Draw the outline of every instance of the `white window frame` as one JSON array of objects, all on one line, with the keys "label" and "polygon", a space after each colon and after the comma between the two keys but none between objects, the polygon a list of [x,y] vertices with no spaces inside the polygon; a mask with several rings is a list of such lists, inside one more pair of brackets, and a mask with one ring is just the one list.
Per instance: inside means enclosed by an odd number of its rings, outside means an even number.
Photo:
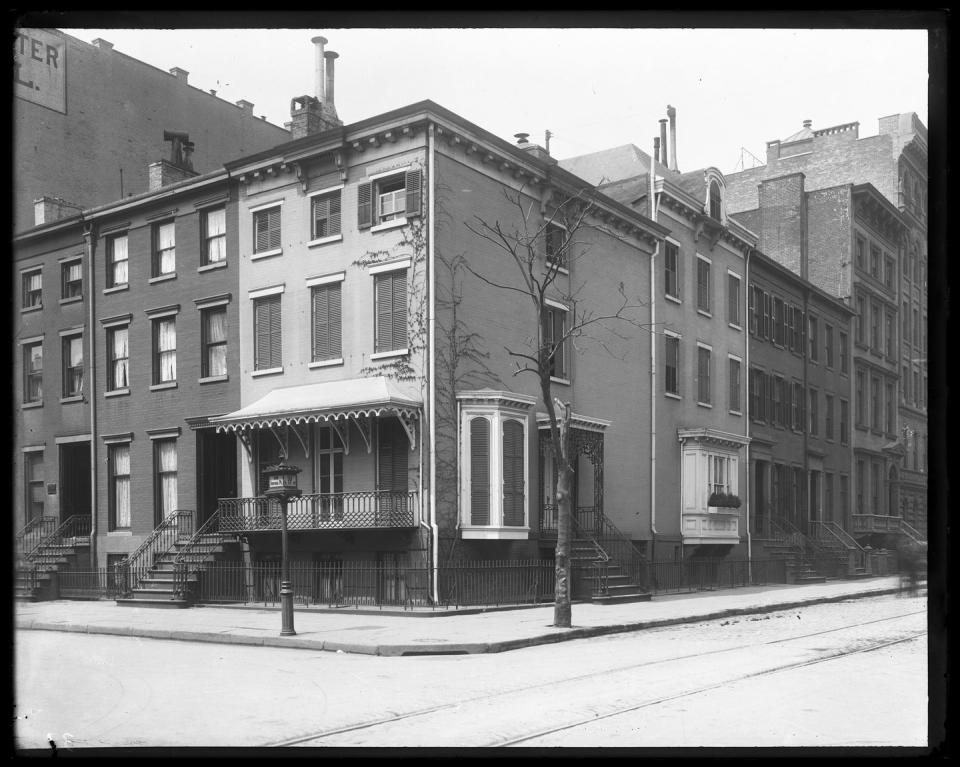
[{"label": "white window frame", "polygon": [[[485,390],[457,394],[460,407],[460,443],[459,448],[460,474],[460,530],[463,539],[486,540],[525,540],[529,538],[531,493],[530,482],[530,410],[536,402],[536,398],[520,394]],[[523,429],[524,459],[524,526],[504,526],[503,521],[503,426],[510,421],[520,423]],[[488,525],[473,525],[471,518],[471,473],[470,428],[471,420],[478,417],[486,419],[489,424],[489,486],[490,512]]]},{"label": "white window frame", "polygon": [[[711,259],[697,252],[695,263],[696,268],[695,277],[695,304],[698,314],[708,317],[713,317],[712,288],[713,276],[712,261]],[[708,278],[706,288],[707,309],[701,308],[700,295],[700,285],[699,274],[701,261],[706,263],[708,270]]]},{"label": "white window frame", "polygon": [[[321,189],[308,193],[309,207],[308,223],[309,229],[309,239],[307,243],[308,248],[335,242],[343,241],[343,217],[344,211],[342,191],[345,187],[344,183]],[[335,196],[339,197],[340,207],[340,228],[338,232],[317,238],[314,230],[314,205],[317,198],[325,196]]]}]

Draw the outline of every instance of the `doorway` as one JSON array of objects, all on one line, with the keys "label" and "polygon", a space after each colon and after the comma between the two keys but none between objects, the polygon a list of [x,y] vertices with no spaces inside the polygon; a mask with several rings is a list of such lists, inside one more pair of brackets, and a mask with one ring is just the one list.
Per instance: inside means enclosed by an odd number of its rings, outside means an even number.
[{"label": "doorway", "polygon": [[60,444],[59,449],[59,487],[61,523],[75,515],[91,516],[90,479],[91,461],[89,440],[75,443]]},{"label": "doorway", "polygon": [[236,498],[237,488],[236,438],[233,433],[217,433],[211,429],[197,430],[198,485],[197,529],[217,510],[219,498]]}]

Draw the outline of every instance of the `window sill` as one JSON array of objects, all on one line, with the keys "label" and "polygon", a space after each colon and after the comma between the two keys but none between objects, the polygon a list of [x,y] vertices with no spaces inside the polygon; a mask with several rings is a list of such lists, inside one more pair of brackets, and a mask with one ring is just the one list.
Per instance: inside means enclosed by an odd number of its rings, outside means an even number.
[{"label": "window sill", "polygon": [[676,296],[669,294],[664,294],[664,299],[674,302],[678,304],[682,304],[682,299]]},{"label": "window sill", "polygon": [[224,260],[213,262],[199,266],[197,270],[199,274],[200,273],[226,268],[227,266],[227,262],[224,258]]},{"label": "window sill", "polygon": [[250,260],[253,261],[267,258],[283,254],[283,249],[278,247],[277,249],[269,250],[250,254]]},{"label": "window sill", "polygon": [[569,269],[563,266],[556,264],[552,263],[548,258],[546,264],[548,269],[554,268],[557,273],[569,276]]},{"label": "window sill", "polygon": [[220,382],[228,381],[229,377],[228,373],[223,375],[203,377],[197,380],[200,385]]},{"label": "window sill", "polygon": [[678,400],[682,400],[682,396],[676,393],[670,392],[664,392],[664,396],[669,398]]},{"label": "window sill", "polygon": [[130,388],[122,388],[124,389],[119,389],[107,391],[103,394],[105,398],[112,397],[124,396],[130,394]]},{"label": "window sill", "polygon": [[157,283],[171,280],[176,279],[177,275],[176,272],[160,275],[148,279],[148,284],[153,284]]},{"label": "window sill", "polygon": [[337,234],[311,240],[306,243],[308,248],[315,247],[337,242],[341,242],[343,238],[342,234]]},{"label": "window sill", "polygon": [[389,230],[405,226],[408,222],[406,217],[390,220],[371,227],[369,232],[374,233]]},{"label": "window sill", "polygon": [[26,307],[21,307],[21,313],[29,313],[43,310],[43,304],[37,304],[37,305]]},{"label": "window sill", "polygon": [[728,410],[728,413],[735,416],[742,417],[743,414],[742,411],[736,410]]},{"label": "window sill", "polygon": [[21,409],[29,409],[38,408],[43,406],[43,400],[39,400],[35,401],[25,402],[21,404]]},{"label": "window sill", "polygon": [[409,352],[409,348],[404,348],[402,349],[371,354],[369,358],[371,360],[377,360],[395,357],[406,356]]},{"label": "window sill", "polygon": [[107,288],[103,289],[103,294],[105,295],[118,292],[125,291],[129,289],[129,283],[125,283],[123,284],[114,286]]},{"label": "window sill", "polygon": [[60,398],[61,405],[62,404],[74,403],[83,401],[83,394],[79,395],[71,395]]},{"label": "window sill", "polygon": [[732,322],[728,322],[728,326],[738,331],[742,331],[742,326],[738,324]]},{"label": "window sill", "polygon": [[271,368],[270,369],[256,370],[251,372],[251,377],[259,377],[279,374],[283,373],[283,366],[279,367]]},{"label": "window sill", "polygon": [[107,536],[122,537],[127,537],[132,536],[132,531],[128,529],[122,530],[112,530],[107,532]]},{"label": "window sill", "polygon": [[529,538],[529,527],[471,527],[465,526],[461,528],[461,537],[465,540],[525,540]]},{"label": "window sill", "polygon": [[697,404],[700,408],[701,407],[712,409],[713,408],[712,404],[698,401]]},{"label": "window sill", "polygon": [[344,361],[342,357],[338,358],[314,361],[308,364],[308,369],[313,369],[343,365]]},{"label": "window sill", "polygon": [[698,308],[697,313],[702,316],[713,319],[712,318],[712,313],[708,311]]},{"label": "window sill", "polygon": [[83,301],[83,295],[76,296],[64,298],[62,298],[59,301],[60,306],[64,305],[81,302]]},{"label": "window sill", "polygon": [[551,383],[555,383],[568,386],[571,385],[571,379],[566,378],[551,376],[550,379]]},{"label": "window sill", "polygon": [[168,382],[163,382],[158,384],[154,384],[149,387],[150,391],[156,391],[177,388],[177,381],[170,381]]}]

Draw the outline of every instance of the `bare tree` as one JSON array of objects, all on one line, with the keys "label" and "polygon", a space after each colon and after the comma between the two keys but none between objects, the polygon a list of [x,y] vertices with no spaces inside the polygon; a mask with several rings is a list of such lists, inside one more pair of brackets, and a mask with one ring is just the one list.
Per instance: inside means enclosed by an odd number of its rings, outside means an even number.
[{"label": "bare tree", "polygon": [[[633,312],[647,306],[641,301],[628,299],[622,280],[607,312],[581,306],[578,297],[586,283],[564,289],[559,280],[561,275],[575,274],[574,265],[590,253],[590,241],[582,236],[591,231],[620,240],[621,235],[595,223],[593,205],[581,194],[557,198],[556,194],[542,211],[540,202],[506,190],[505,195],[515,213],[508,224],[487,221],[477,215],[466,227],[516,266],[520,277],[518,281],[493,279],[468,261],[463,261],[463,267],[484,283],[494,288],[522,296],[532,304],[537,322],[522,348],[503,348],[516,363],[514,375],[527,373],[538,377],[541,395],[548,416],[550,439],[557,473],[556,500],[558,508],[554,626],[571,627],[571,568],[570,553],[573,499],[571,495],[576,456],[571,455],[570,431],[571,405],[551,395],[551,377],[566,345],[588,334],[592,328],[599,327],[623,340],[628,339],[614,328],[620,322],[647,330]],[[551,317],[548,294],[557,296],[569,304],[568,321],[558,329]],[[614,353],[603,340],[594,338],[610,353]]]}]

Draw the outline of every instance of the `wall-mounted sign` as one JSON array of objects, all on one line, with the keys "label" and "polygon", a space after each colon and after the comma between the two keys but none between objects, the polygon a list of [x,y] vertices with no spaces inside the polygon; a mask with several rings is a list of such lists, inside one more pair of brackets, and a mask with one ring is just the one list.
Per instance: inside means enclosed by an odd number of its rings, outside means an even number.
[{"label": "wall-mounted sign", "polygon": [[46,484],[46,490],[48,495],[57,495],[57,482],[52,482]]},{"label": "wall-mounted sign", "polygon": [[17,29],[14,45],[14,94],[23,99],[54,110],[66,114],[66,43],[64,37],[47,29]]}]

